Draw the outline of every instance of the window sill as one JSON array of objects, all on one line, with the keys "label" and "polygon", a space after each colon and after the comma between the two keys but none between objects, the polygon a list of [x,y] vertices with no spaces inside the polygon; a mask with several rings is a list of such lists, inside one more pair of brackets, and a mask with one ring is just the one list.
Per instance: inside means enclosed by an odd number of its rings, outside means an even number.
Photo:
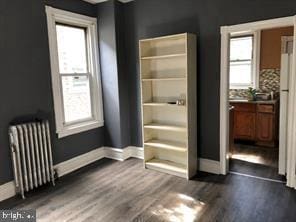
[{"label": "window sill", "polygon": [[86,122],[73,125],[69,126],[64,126],[62,130],[57,131],[58,137],[59,138],[61,138],[76,134],[91,130],[97,128],[104,126],[104,122],[94,121],[88,121],[90,122]]}]

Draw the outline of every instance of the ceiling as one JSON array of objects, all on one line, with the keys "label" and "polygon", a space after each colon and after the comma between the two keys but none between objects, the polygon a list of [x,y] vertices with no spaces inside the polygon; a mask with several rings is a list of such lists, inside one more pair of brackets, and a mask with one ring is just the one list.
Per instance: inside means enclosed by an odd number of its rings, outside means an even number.
[{"label": "ceiling", "polygon": [[[107,0],[82,0],[93,4],[101,3],[102,2],[109,1]],[[117,0],[123,3],[128,3],[126,2],[134,1],[132,0]]]}]

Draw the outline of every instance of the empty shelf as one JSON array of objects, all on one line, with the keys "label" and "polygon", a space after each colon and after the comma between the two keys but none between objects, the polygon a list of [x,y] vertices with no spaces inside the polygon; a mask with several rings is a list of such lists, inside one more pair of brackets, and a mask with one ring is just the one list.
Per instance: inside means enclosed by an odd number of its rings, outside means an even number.
[{"label": "empty shelf", "polygon": [[166,103],[162,103],[152,102],[148,102],[150,103],[145,103],[142,105],[147,106],[164,106],[179,107],[185,107],[185,105],[179,105]]},{"label": "empty shelf", "polygon": [[185,34],[183,33],[181,34],[175,34],[167,36],[155,37],[156,38],[143,39],[139,41],[142,42],[150,42],[164,40],[164,41],[169,40],[177,40],[175,39],[185,38],[187,34],[186,32]]},{"label": "empty shelf", "polygon": [[143,82],[148,81],[184,81],[187,79],[184,77],[177,77],[173,78],[152,78],[142,79]]},{"label": "empty shelf", "polygon": [[148,124],[144,125],[144,128],[149,129],[164,130],[169,131],[182,132],[186,132],[187,130],[188,129],[184,126],[178,126],[170,125],[155,123],[150,123],[152,124]]},{"label": "empty shelf", "polygon": [[144,143],[144,144],[149,146],[161,149],[165,149],[174,151],[185,152],[187,151],[186,144],[184,143],[170,141],[160,140],[151,140]]},{"label": "empty shelf", "polygon": [[146,162],[146,168],[160,171],[162,172],[171,174],[182,177],[187,177],[187,169],[185,165],[166,160],[157,159],[153,159]]},{"label": "empty shelf", "polygon": [[140,58],[143,60],[161,59],[166,59],[180,57],[184,57],[188,54],[184,53],[180,53],[182,54],[172,54],[166,55],[150,56]]}]

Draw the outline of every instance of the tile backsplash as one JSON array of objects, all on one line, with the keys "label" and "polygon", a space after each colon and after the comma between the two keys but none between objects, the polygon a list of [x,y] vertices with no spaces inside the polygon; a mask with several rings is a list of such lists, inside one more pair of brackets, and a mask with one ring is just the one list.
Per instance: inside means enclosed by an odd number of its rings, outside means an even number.
[{"label": "tile backsplash", "polygon": [[273,91],[275,93],[279,93],[280,89],[280,69],[264,69],[260,71],[259,82],[259,87],[262,92],[269,92]]},{"label": "tile backsplash", "polygon": [[249,90],[245,89],[230,89],[229,92],[229,97],[232,98],[246,98],[248,97],[248,93],[247,91]]},{"label": "tile backsplash", "polygon": [[[280,69],[263,69],[260,71],[259,78],[259,87],[258,92],[269,93],[272,91],[273,91],[275,96],[277,97],[279,95],[280,87]],[[229,92],[229,96],[232,97],[248,98],[248,89],[230,89]]]}]

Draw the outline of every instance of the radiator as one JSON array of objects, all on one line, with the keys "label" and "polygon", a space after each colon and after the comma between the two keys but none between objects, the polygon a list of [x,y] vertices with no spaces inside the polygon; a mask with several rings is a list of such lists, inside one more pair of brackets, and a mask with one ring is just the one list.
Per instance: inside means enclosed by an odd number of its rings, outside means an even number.
[{"label": "radiator", "polygon": [[21,194],[22,198],[25,198],[25,192],[27,192],[34,189],[51,182],[55,186],[55,181],[52,156],[52,151],[50,135],[49,122],[47,121],[41,121],[39,122],[33,122],[24,124],[14,125],[9,127],[9,136],[12,156],[14,176],[15,180],[16,190],[17,193]]}]

